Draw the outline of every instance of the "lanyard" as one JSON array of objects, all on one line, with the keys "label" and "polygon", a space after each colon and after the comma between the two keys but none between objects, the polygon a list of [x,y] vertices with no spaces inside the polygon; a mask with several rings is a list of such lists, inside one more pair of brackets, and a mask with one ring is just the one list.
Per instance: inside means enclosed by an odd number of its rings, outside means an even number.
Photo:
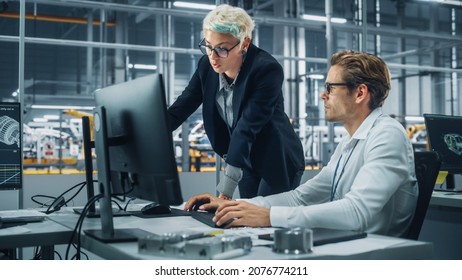
[{"label": "lanyard", "polygon": [[360,140],[357,140],[351,151],[348,156],[342,169],[338,179],[336,183],[335,180],[340,163],[343,156],[343,152],[339,159],[336,166],[334,173],[331,190],[331,197],[330,201],[333,201],[339,182],[340,181],[342,177],[346,166],[351,156],[359,141]]}]

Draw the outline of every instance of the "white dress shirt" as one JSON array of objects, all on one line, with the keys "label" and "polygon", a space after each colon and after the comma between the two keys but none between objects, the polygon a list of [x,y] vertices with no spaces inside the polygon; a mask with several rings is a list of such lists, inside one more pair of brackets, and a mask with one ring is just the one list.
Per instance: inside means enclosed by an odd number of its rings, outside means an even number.
[{"label": "white dress shirt", "polygon": [[[325,228],[359,230],[374,233],[393,236],[402,236],[406,233],[411,221],[417,200],[418,192],[414,163],[413,149],[404,129],[401,124],[387,115],[383,114],[381,108],[377,108],[367,117],[352,137],[345,137],[338,145],[329,163],[313,178],[292,191],[266,197],[257,197],[247,201],[262,206],[270,207],[270,217],[271,225],[275,227],[289,227],[302,226],[310,228],[321,227]],[[331,201],[333,190],[337,184],[336,190]]]}]

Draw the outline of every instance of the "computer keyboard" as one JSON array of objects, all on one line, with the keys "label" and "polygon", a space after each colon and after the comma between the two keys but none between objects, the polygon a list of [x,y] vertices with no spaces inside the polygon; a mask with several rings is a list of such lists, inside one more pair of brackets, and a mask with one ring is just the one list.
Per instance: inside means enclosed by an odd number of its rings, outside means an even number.
[{"label": "computer keyboard", "polygon": [[0,228],[12,227],[13,226],[22,225],[33,222],[40,222],[44,220],[47,215],[37,210],[33,209],[21,209],[19,210],[12,210],[0,211]]},{"label": "computer keyboard", "polygon": [[40,222],[44,220],[46,218],[42,216],[22,216],[20,217],[0,217],[0,222],[4,224],[11,223],[23,223],[36,222]]},{"label": "computer keyboard", "polygon": [[0,229],[5,228],[17,226],[24,225],[28,223],[37,222],[42,222],[45,218],[46,217],[38,216],[23,216],[19,217],[0,217]]},{"label": "computer keyboard", "polygon": [[233,221],[231,220],[230,220],[220,226],[217,226],[213,220],[212,220],[215,214],[214,212],[196,211],[191,211],[191,216],[195,219],[211,227],[218,228],[223,228],[231,222]]},{"label": "computer keyboard", "polygon": [[219,227],[213,221],[214,213],[212,212],[193,211],[192,211],[190,212],[191,216],[195,219],[211,227]]},{"label": "computer keyboard", "polygon": [[3,218],[9,218],[28,217],[44,217],[48,216],[44,213],[40,211],[33,209],[21,209],[17,210],[8,210],[0,211],[0,217]]}]

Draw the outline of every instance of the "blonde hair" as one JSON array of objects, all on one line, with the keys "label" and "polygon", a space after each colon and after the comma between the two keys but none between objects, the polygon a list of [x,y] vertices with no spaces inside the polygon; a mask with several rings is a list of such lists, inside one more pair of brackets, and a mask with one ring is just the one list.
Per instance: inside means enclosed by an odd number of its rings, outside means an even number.
[{"label": "blonde hair", "polygon": [[203,21],[203,29],[204,35],[207,30],[215,32],[222,33],[228,33],[239,40],[242,43],[246,37],[250,39],[252,38],[252,32],[254,28],[255,24],[251,17],[247,13],[246,11],[238,7],[233,7],[227,4],[223,4],[218,6],[213,10],[209,12]]}]

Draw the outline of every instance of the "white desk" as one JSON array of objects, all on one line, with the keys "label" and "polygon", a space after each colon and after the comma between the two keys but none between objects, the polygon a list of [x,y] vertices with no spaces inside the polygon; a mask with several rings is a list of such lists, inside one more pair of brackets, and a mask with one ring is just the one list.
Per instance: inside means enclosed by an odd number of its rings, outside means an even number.
[{"label": "white desk", "polygon": [[[237,259],[372,259],[432,259],[433,244],[426,242],[416,241],[369,234],[366,238],[314,247],[312,253],[300,255],[290,255],[276,254],[268,247],[253,247],[250,253]],[[68,244],[79,215],[73,213],[71,209],[63,209],[60,211],[49,215],[44,222],[27,224],[23,227],[28,230],[18,234],[18,229],[10,228],[0,230],[0,248],[16,248],[42,246],[46,249],[49,258],[53,258],[53,246],[57,244]],[[211,228],[187,216],[145,219],[132,216],[114,217],[114,224],[116,228],[138,228],[158,234],[192,228],[210,230]],[[81,236],[82,247],[95,254],[107,259],[159,259],[159,257],[138,253],[138,247],[137,242],[114,243],[106,244],[85,235]],[[100,218],[85,218],[84,229],[100,229]]]},{"label": "white desk", "polygon": [[50,220],[46,220],[42,222],[31,223],[17,227],[5,228],[0,229],[0,249],[8,249],[41,246],[42,250],[41,254],[43,259],[53,259],[54,245],[61,244],[67,244],[70,240],[72,231],[70,228]]},{"label": "white desk", "polygon": [[434,191],[430,202],[430,206],[438,206],[451,207],[460,208],[462,211],[462,193]]},{"label": "white desk", "polygon": [[[366,238],[314,247],[313,252],[309,254],[297,255],[290,255],[276,254],[268,247],[253,247],[250,253],[236,259],[353,259],[432,259],[432,252],[433,248],[432,243],[380,236],[371,234]],[[132,217],[118,217],[114,218],[114,224],[116,228],[139,228],[157,234],[191,228],[210,230],[211,228],[187,216],[145,219],[131,216]],[[160,257],[138,253],[138,246],[136,242],[111,243],[103,243],[90,237],[84,235],[81,237],[82,247],[95,254],[107,259],[159,259]],[[77,219],[77,215],[65,213],[59,214],[59,213],[51,217],[54,221],[68,227],[73,227]],[[100,229],[100,219],[90,219],[86,218],[84,225],[84,229]]]}]

